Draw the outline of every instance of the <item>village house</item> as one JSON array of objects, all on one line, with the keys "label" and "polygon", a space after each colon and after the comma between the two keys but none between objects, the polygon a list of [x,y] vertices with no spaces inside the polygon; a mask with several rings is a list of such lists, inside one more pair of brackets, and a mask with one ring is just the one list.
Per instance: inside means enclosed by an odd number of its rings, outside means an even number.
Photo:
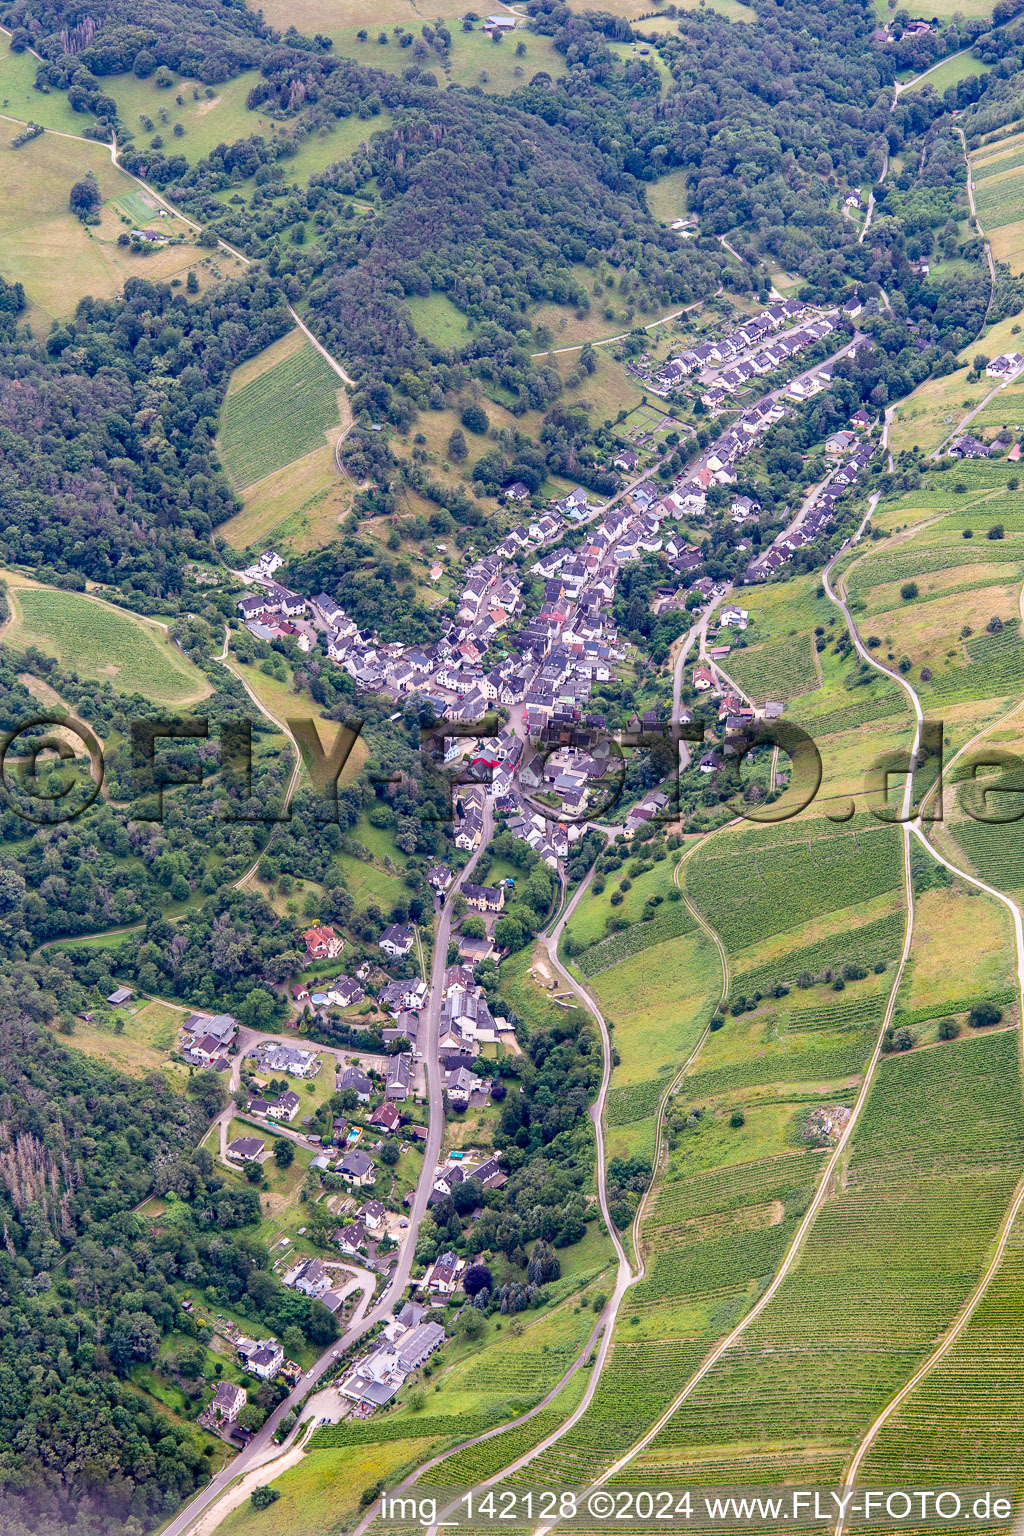
[{"label": "village house", "polygon": [[301,1104],[299,1097],[293,1090],[287,1090],[275,1100],[268,1102],[267,1113],[270,1118],[291,1123],[297,1117]]},{"label": "village house", "polygon": [[412,947],[414,935],[412,929],[404,925],[392,924],[384,929],[378,941],[378,947],[392,959],[401,958],[408,955]]},{"label": "village house", "polygon": [[457,1287],[458,1278],[465,1266],[465,1262],[452,1252],[446,1252],[439,1257],[428,1270],[423,1283],[429,1291],[451,1296]]},{"label": "village house", "polygon": [[240,1361],[246,1370],[263,1380],[272,1381],[284,1365],[284,1351],[275,1338],[259,1341],[243,1338],[237,1341],[236,1350]]},{"label": "village house", "polygon": [[319,1258],[304,1259],[293,1269],[282,1276],[282,1283],[289,1288],[295,1289],[312,1298],[320,1298],[330,1287],[330,1276]]},{"label": "village house", "polygon": [[340,1091],[351,1090],[355,1093],[360,1102],[369,1102],[373,1088],[372,1082],[368,1075],[360,1068],[356,1066],[351,1066],[344,1071],[338,1080],[338,1087]]},{"label": "village house", "polygon": [[262,1157],[266,1148],[266,1143],[260,1138],[243,1136],[236,1138],[226,1146],[226,1155],[233,1160],[242,1162],[259,1161]]},{"label": "village house", "polygon": [[311,928],[302,934],[307,952],[311,958],[319,960],[332,959],[338,956],[344,948],[344,940],[336,934],[334,928],[328,925],[319,925]]},{"label": "village house", "polygon": [[479,885],[472,882],[464,882],[461,888],[461,893],[469,906],[480,912],[496,913],[503,909],[505,902],[505,891],[503,886],[493,887]]},{"label": "village house", "polygon": [[385,1097],[387,1101],[403,1102],[411,1093],[412,1077],[412,1066],[411,1057],[407,1054],[403,1053],[389,1058],[386,1074]]},{"label": "village house", "polygon": [[386,1207],[378,1200],[372,1199],[364,1203],[358,1213],[357,1219],[367,1230],[376,1234],[384,1230],[386,1223]]},{"label": "village house", "polygon": [[356,1255],[360,1249],[365,1248],[367,1240],[367,1234],[362,1223],[357,1221],[350,1224],[344,1228],[335,1229],[332,1235],[332,1242],[344,1253],[351,1255]]},{"label": "village house", "polygon": [[395,1103],[385,1102],[378,1107],[370,1117],[369,1124],[371,1128],[383,1130],[388,1135],[398,1130],[401,1122],[401,1114]]},{"label": "village house", "polygon": [[375,1165],[370,1157],[363,1151],[355,1149],[344,1157],[337,1165],[337,1170],[346,1181],[355,1187],[366,1187],[373,1184],[375,1179]]},{"label": "village house", "polygon": [[246,1405],[247,1395],[245,1388],[222,1380],[217,1386],[213,1399],[199,1415],[198,1422],[203,1427],[217,1433],[227,1430],[236,1422],[242,1409]]},{"label": "village house", "polygon": [[326,994],[328,1003],[340,1007],[349,1007],[354,1006],[363,1000],[365,993],[359,983],[351,978],[341,977],[332,980]]},{"label": "village house", "polygon": [[290,1075],[308,1079],[316,1076],[321,1066],[321,1060],[315,1053],[293,1046],[273,1042],[267,1045],[258,1045],[251,1054],[260,1064],[263,1069],[272,1072],[283,1071]]}]

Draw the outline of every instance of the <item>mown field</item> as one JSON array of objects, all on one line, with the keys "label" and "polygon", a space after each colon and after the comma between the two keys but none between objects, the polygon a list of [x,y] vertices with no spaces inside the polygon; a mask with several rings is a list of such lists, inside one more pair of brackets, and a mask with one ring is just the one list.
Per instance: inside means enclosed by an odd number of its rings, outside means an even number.
[{"label": "mown field", "polygon": [[323,446],[328,431],[339,424],[338,394],[341,381],[324,359],[298,330],[284,337],[234,374],[221,411],[218,446],[226,468],[236,486],[243,489]]},{"label": "mown field", "polygon": [[108,682],[119,692],[140,694],[156,703],[183,704],[203,698],[211,691],[206,679],[153,625],[97,600],[69,592],[11,582],[9,595],[14,607],[14,620],[4,636],[6,643],[17,646],[34,645],[82,678]]},{"label": "mown field", "polygon": [[[111,164],[107,147],[45,133],[16,150],[10,147],[10,135],[0,140],[0,247],[5,278],[23,282],[30,305],[29,316],[47,328],[51,320],[71,314],[82,297],[108,298],[120,292],[127,276],[141,276],[156,280],[184,279],[188,269],[195,268],[204,288],[219,272],[232,273],[238,265],[222,251],[213,256],[194,245],[194,234],[178,219],[161,220],[161,233],[182,241],[139,254],[117,244],[117,237],[126,227],[116,208],[116,201],[136,190],[134,181]],[[99,226],[87,227],[68,209],[70,185],[92,173],[104,200]]]},{"label": "mown field", "polygon": [[[273,542],[274,548],[302,553],[329,543],[337,534],[339,522],[351,505],[351,484],[338,478],[333,449],[325,445],[263,477],[243,493],[243,509],[217,528],[218,535],[239,551]],[[340,396],[344,410],[347,397]]]},{"label": "mown field", "polygon": [[[22,122],[33,121],[48,129],[80,134],[90,119],[73,111],[64,92],[51,90],[44,93],[34,89],[38,63],[28,52],[18,54],[11,52],[8,37],[0,33],[0,110],[4,115]],[[16,122],[4,129],[4,139],[9,140],[18,131]]]}]

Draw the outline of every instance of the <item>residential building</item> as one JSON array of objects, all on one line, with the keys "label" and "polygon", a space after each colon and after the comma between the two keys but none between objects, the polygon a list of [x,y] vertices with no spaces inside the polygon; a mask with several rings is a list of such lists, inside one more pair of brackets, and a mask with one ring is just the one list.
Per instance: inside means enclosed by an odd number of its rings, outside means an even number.
[{"label": "residential building", "polygon": [[344,941],[330,925],[320,925],[311,928],[304,933],[303,937],[307,951],[311,958],[319,960],[336,958],[344,949]]},{"label": "residential building", "polygon": [[482,912],[496,913],[503,909],[505,901],[504,886],[492,887],[480,885],[465,881],[461,887],[461,893],[470,907]]},{"label": "residential building", "polygon": [[412,948],[414,936],[412,928],[403,925],[393,924],[385,928],[378,941],[378,945],[390,958],[401,958],[407,955]]},{"label": "residential building", "polygon": [[202,1427],[218,1432],[228,1429],[238,1418],[242,1408],[246,1405],[247,1395],[245,1388],[222,1380],[218,1385],[213,1398],[199,1416],[198,1421]]},{"label": "residential building", "polygon": [[408,1054],[403,1053],[389,1058],[386,1075],[385,1097],[388,1102],[403,1102],[412,1092],[412,1061]]},{"label": "residential building", "polygon": [[300,1097],[292,1090],[288,1090],[276,1099],[268,1103],[267,1114],[273,1119],[290,1123],[295,1119],[301,1106]]},{"label": "residential building", "polygon": [[373,1089],[372,1081],[362,1069],[356,1066],[351,1066],[342,1073],[337,1085],[340,1091],[350,1089],[355,1092],[359,1101],[365,1103],[369,1102]]},{"label": "residential building", "polygon": [[357,1148],[345,1156],[337,1165],[338,1171],[347,1182],[357,1187],[366,1187],[375,1181],[375,1165],[368,1155]]}]

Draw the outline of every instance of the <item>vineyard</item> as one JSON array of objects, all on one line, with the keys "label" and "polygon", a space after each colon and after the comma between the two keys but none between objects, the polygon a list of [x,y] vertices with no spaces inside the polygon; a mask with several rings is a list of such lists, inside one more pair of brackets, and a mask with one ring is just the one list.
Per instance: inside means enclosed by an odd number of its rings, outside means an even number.
[{"label": "vineyard", "polygon": [[827,1484],[878,1410],[934,1346],[982,1268],[1024,1157],[1017,1044],[1011,1033],[960,1042],[882,1063],[854,1143],[848,1174],[813,1224],[799,1262],[764,1312],[694,1392],[644,1455],[629,1468],[630,1481],[642,1480],[646,1471],[703,1481],[759,1481],[771,1461],[770,1482],[783,1476],[788,1447],[801,1446],[805,1474]]},{"label": "vineyard", "polygon": [[[910,545],[873,554],[853,567],[847,579],[847,589],[851,599],[863,597],[875,588],[946,570],[960,570],[965,564],[964,545],[938,543],[931,546],[917,547]],[[1020,568],[1021,556],[1019,548],[996,541],[985,541],[983,558],[986,565],[1004,564]],[[976,512],[964,516],[964,522],[980,525],[985,516]],[[1005,517],[1000,503],[1000,518]],[[943,529],[951,525],[944,523]]]},{"label": "vineyard", "polygon": [[805,632],[758,645],[732,651],[726,661],[729,674],[749,696],[759,703],[772,699],[784,700],[809,692],[818,686],[818,675],[815,666],[809,633]]},{"label": "vineyard", "polygon": [[236,487],[244,488],[323,445],[329,428],[339,425],[337,394],[340,381],[324,358],[307,342],[226,395],[221,414],[218,444],[223,461]]},{"label": "vineyard", "polygon": [[[577,1406],[587,1385],[589,1373],[584,1367],[568,1382],[549,1407],[539,1412],[522,1425],[454,1454],[436,1467],[425,1473],[421,1481],[425,1489],[460,1486],[469,1487],[490,1476],[530,1449],[559,1427]],[[468,1421],[464,1437],[460,1429],[459,1439],[481,1432],[473,1421]],[[377,1522],[373,1528],[375,1534],[384,1528]]]},{"label": "vineyard", "polygon": [[972,156],[972,177],[976,183],[1010,170],[1015,169],[1024,164],[1024,150],[1018,149],[1011,153],[974,164]]},{"label": "vineyard", "polygon": [[748,847],[739,838],[737,851],[724,854],[700,853],[686,865],[688,893],[718,931],[728,949],[735,951],[829,911],[860,904],[900,885],[901,865],[898,840],[888,828],[810,837],[805,829],[802,844]]},{"label": "vineyard", "polygon": [[592,977],[647,948],[694,931],[696,925],[683,903],[679,902],[666,910],[663,916],[640,922],[593,945],[575,958],[575,964],[585,977]]},{"label": "vineyard", "polygon": [[1004,179],[983,181],[976,191],[976,206],[979,220],[984,228],[991,229],[1024,219],[1024,190],[1019,176],[1011,175]]},{"label": "vineyard", "polygon": [[1008,622],[1000,633],[973,635],[967,643],[969,665],[951,668],[935,677],[930,688],[931,693],[944,697],[969,695],[983,698],[1005,693],[1018,693],[1024,683],[1024,647],[1019,630],[1019,622],[1015,619]]},{"label": "vineyard", "polygon": [[[1015,1496],[1021,1496],[1020,1458],[1009,1453],[1024,1418],[1024,1226],[1019,1217],[998,1271],[966,1329],[948,1353],[888,1421],[864,1460],[858,1482],[873,1485],[966,1486],[972,1484],[995,1487],[1011,1480]],[[954,1533],[970,1527],[955,1521],[948,1528]],[[915,1532],[921,1527],[910,1523],[905,1528]]]},{"label": "vineyard", "polygon": [[669,1081],[669,1071],[658,1077],[650,1080],[621,1087],[613,1087],[608,1094],[605,1119],[608,1126],[621,1126],[645,1119],[655,1114],[660,1099]]},{"label": "vineyard", "polygon": [[895,911],[871,923],[852,928],[846,925],[840,930],[814,943],[791,950],[774,960],[746,970],[737,965],[732,978],[732,991],[750,996],[756,990],[766,995],[778,983],[792,985],[804,971],[819,977],[827,968],[838,969],[845,963],[855,961],[870,971],[876,963],[889,962],[899,955],[903,942],[905,918],[901,911]]},{"label": "vineyard", "polygon": [[819,742],[822,737],[849,730],[880,719],[908,712],[909,707],[902,692],[893,686],[875,697],[865,698],[851,694],[850,698],[859,697],[860,701],[843,708],[815,714],[811,708],[812,698],[803,699],[798,707],[787,709],[787,717],[804,725]]},{"label": "vineyard", "polygon": [[[1001,890],[1012,892],[1024,887],[1024,822],[984,823],[965,817],[951,825],[952,834],[981,878]],[[997,805],[1019,803],[1016,797],[999,796],[990,803]]]}]

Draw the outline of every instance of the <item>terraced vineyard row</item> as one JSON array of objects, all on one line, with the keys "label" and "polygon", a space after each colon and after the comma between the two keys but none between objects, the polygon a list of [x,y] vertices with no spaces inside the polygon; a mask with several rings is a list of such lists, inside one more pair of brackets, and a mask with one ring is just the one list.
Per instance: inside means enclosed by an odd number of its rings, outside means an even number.
[{"label": "terraced vineyard row", "polygon": [[870,1023],[880,1022],[886,1003],[886,996],[877,992],[843,1001],[837,1001],[834,993],[830,999],[815,1006],[793,1008],[784,1015],[784,1026],[787,1031],[814,1031],[824,1029],[844,1030],[854,1028],[861,1028]]},{"label": "terraced vineyard row", "polygon": [[895,911],[873,922],[854,928],[847,927],[812,944],[791,950],[779,958],[747,970],[739,960],[733,975],[733,991],[749,996],[757,990],[767,995],[778,982],[792,985],[804,970],[817,977],[827,968],[838,969],[845,963],[855,961],[870,970],[878,962],[889,962],[898,957],[902,945],[905,920],[903,911]]},{"label": "terraced vineyard row", "polygon": [[669,1075],[665,1074],[649,1081],[621,1087],[613,1087],[609,1092],[606,1105],[606,1123],[610,1126],[624,1125],[653,1116],[656,1112],[658,1103],[669,1081]]},{"label": "terraced vineyard row", "polygon": [[810,1042],[790,1051],[772,1054],[770,1070],[762,1060],[743,1060],[712,1069],[698,1070],[684,1080],[687,1096],[697,1102],[770,1081],[781,1084],[827,1082],[857,1074],[861,1070],[874,1042],[874,1031],[851,1032],[823,1047],[812,1031],[796,1038]]},{"label": "terraced vineyard row", "polygon": [[847,1454],[872,1418],[930,1350],[979,1275],[1024,1159],[1017,1043],[1012,1034],[956,1042],[882,1064],[856,1137],[846,1180],[826,1203],[810,1232],[798,1265],[751,1328],[698,1387],[644,1454],[629,1467],[627,1480],[642,1481],[654,1469],[682,1480],[760,1481],[781,1444],[820,1450],[820,1465],[807,1469],[819,1481],[834,1475],[837,1453]]},{"label": "terraced vineyard row", "polygon": [[684,1218],[729,1210],[743,1205],[776,1197],[781,1189],[785,1199],[795,1190],[810,1191],[816,1183],[820,1165],[825,1155],[822,1151],[807,1149],[751,1162],[739,1163],[705,1171],[695,1176],[669,1178],[659,1186],[651,1206],[650,1224],[652,1229],[673,1224]]},{"label": "terraced vineyard row", "polygon": [[845,708],[817,714],[810,707],[810,697],[787,706],[786,716],[809,729],[817,741],[831,734],[847,731],[890,716],[910,714],[903,692],[894,683],[875,696],[862,697]]},{"label": "terraced vineyard row", "polygon": [[[502,1468],[539,1443],[554,1430],[558,1428],[579,1404],[589,1380],[589,1370],[585,1367],[574,1375],[550,1405],[536,1414],[525,1423],[481,1443],[458,1452],[424,1474],[421,1481],[425,1488],[465,1487],[472,1486]],[[466,1420],[465,1439],[481,1432],[473,1421]],[[379,1521],[372,1527],[377,1536],[382,1536],[385,1528]],[[494,1427],[492,1419],[486,1428]],[[464,1438],[460,1427],[459,1437]]]},{"label": "terraced vineyard row", "polygon": [[[954,837],[981,878],[1003,891],[1014,891],[1024,886],[1024,822],[984,823],[971,819],[956,821],[951,829]],[[1011,806],[1016,796],[1009,799]]]},{"label": "terraced vineyard row", "polygon": [[710,915],[728,950],[740,949],[837,908],[842,909],[896,888],[902,879],[899,839],[887,828],[857,833],[852,831],[812,838],[805,835],[803,843],[740,850],[722,855],[701,851],[685,866],[688,891],[702,912]]},{"label": "terraced vineyard row", "polygon": [[[1024,1222],[1018,1218],[1000,1267],[961,1338],[885,1424],[863,1462],[858,1482],[865,1485],[934,1487],[979,1485],[995,1489],[1009,1481],[1018,1499],[1024,1486],[1024,1468],[1020,1452],[1013,1450],[1024,1418]],[[971,1530],[970,1522],[953,1522],[948,1527],[952,1533]],[[901,1521],[901,1528],[916,1532],[923,1527]]]},{"label": "terraced vineyard row", "polygon": [[1024,643],[1019,632],[1018,620],[1008,621],[1000,634],[976,634],[966,643],[970,662],[966,666],[953,668],[937,676],[929,691],[944,697],[966,695],[990,697],[1005,693],[1018,693],[1024,681]]},{"label": "terraced vineyard row", "polygon": [[620,1337],[615,1344],[588,1411],[560,1441],[529,1463],[513,1480],[538,1486],[582,1487],[635,1441],[667,1405],[677,1388],[693,1371],[707,1347],[703,1340],[690,1338],[665,1338],[654,1341],[634,1341]]},{"label": "terraced vineyard row", "polygon": [[729,673],[744,691],[758,703],[773,699],[785,700],[807,692],[817,687],[818,681],[809,632],[804,632],[774,640],[763,645],[734,650],[727,659]]},{"label": "terraced vineyard row", "polygon": [[[847,589],[851,599],[861,598],[874,588],[946,570],[956,570],[965,564],[964,546],[939,544],[928,547],[906,546],[871,554],[852,568],[847,579]],[[1003,564],[1020,567],[1021,557],[1019,549],[996,541],[984,541],[983,552],[976,557],[986,564]],[[968,524],[980,526],[985,520],[985,510],[978,509],[964,515]],[[998,516],[1005,522],[1001,502]],[[1013,573],[1007,571],[1007,580],[1011,579]]]}]

